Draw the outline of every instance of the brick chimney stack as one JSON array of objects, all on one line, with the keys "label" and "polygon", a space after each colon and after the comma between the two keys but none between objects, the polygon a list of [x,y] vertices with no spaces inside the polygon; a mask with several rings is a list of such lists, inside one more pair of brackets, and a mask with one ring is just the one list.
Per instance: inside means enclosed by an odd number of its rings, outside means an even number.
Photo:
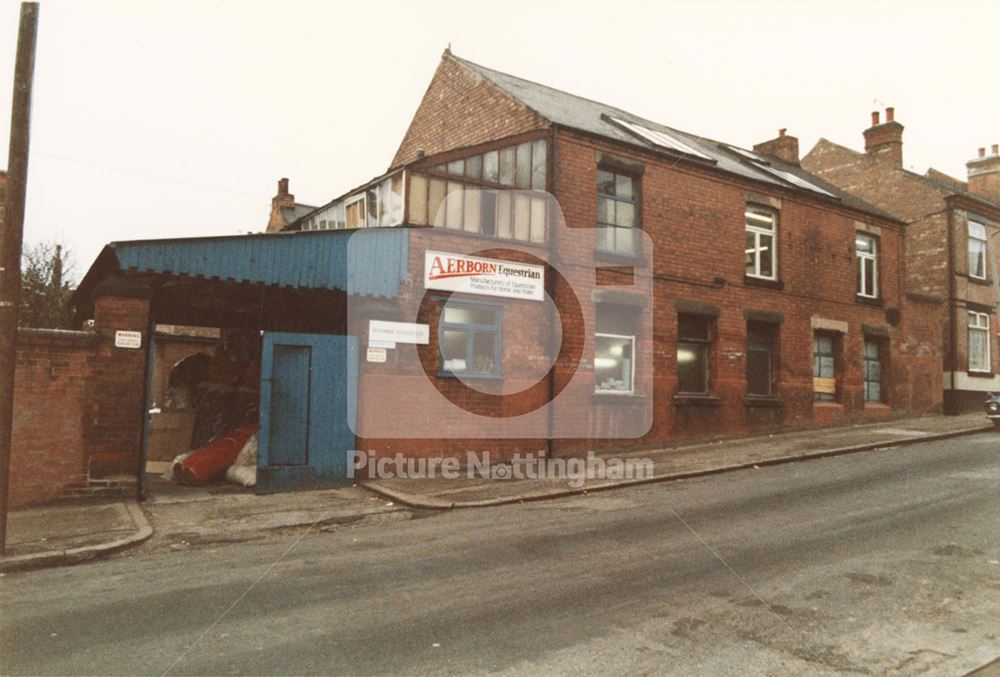
[{"label": "brick chimney stack", "polygon": [[289,207],[294,207],[295,204],[294,195],[289,193],[289,178],[281,178],[278,182],[278,192],[272,200],[272,208]]},{"label": "brick chimney stack", "polygon": [[279,231],[285,228],[289,223],[283,210],[288,209],[294,210],[295,206],[295,202],[294,195],[289,193],[289,178],[281,178],[278,182],[278,192],[272,199],[272,206],[266,230],[266,232],[272,232]]},{"label": "brick chimney stack", "polygon": [[799,164],[799,151],[798,138],[786,135],[787,129],[780,128],[778,137],[761,143],[756,144],[753,148],[755,152],[775,157],[789,163],[795,164]]},{"label": "brick chimney stack", "polygon": [[968,186],[969,192],[996,203],[1000,204],[1000,144],[992,144],[991,153],[987,154],[985,148],[980,148],[977,157],[967,163],[968,175]]},{"label": "brick chimney stack", "polygon": [[902,168],[902,137],[904,126],[894,120],[894,108],[888,106],[885,111],[887,120],[883,123],[879,123],[879,111],[872,112],[872,126],[864,131],[865,149],[868,155],[889,163],[896,168]]}]

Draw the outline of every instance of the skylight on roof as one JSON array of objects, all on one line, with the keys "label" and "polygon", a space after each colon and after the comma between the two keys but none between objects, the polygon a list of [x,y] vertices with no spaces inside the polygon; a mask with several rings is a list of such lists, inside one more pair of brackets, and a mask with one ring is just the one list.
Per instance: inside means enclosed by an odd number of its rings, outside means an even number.
[{"label": "skylight on roof", "polygon": [[791,173],[772,166],[761,166],[761,169],[775,175],[779,178],[798,187],[820,193],[838,199],[837,196],[819,187],[814,184]]},{"label": "skylight on roof", "polygon": [[838,196],[796,175],[773,166],[765,157],[755,152],[750,151],[733,146],[728,145],[725,147],[747,160],[756,168],[778,178],[779,179],[794,186],[839,199]]},{"label": "skylight on roof", "polygon": [[680,140],[669,134],[618,118],[607,116],[607,119],[635,135],[656,146],[669,150],[706,159],[714,162],[714,159]]},{"label": "skylight on roof", "polygon": [[769,165],[770,163],[763,157],[754,152],[733,146],[726,146],[730,150],[757,164]]}]

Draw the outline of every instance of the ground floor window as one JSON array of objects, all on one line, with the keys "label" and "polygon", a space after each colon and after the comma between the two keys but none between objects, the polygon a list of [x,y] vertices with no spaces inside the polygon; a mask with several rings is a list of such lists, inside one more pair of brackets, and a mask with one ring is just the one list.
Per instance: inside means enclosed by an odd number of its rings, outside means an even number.
[{"label": "ground floor window", "polygon": [[991,368],[991,363],[989,333],[989,315],[985,313],[973,312],[968,312],[968,371],[989,372]]},{"label": "ground floor window", "polygon": [[747,322],[747,366],[746,375],[748,395],[768,397],[773,395],[773,386],[775,362],[775,352],[777,325],[759,322]]},{"label": "ground floor window", "polygon": [[879,403],[884,402],[883,385],[883,347],[882,342],[876,339],[866,338],[864,342],[863,360],[864,394],[865,401]]},{"label": "ground floor window", "polygon": [[595,337],[595,356],[594,360],[595,378],[595,392],[620,393],[634,393],[634,352],[635,336],[618,335],[597,333]]},{"label": "ground floor window", "polygon": [[678,317],[678,336],[677,359],[678,392],[688,394],[705,394],[709,392],[710,377],[711,335],[713,320],[710,316],[682,313]]},{"label": "ground floor window", "polygon": [[500,376],[500,307],[495,305],[449,302],[444,305],[439,330],[442,372],[456,375]]},{"label": "ground floor window", "polygon": [[813,380],[814,400],[819,401],[835,401],[837,389],[837,366],[836,351],[839,338],[834,334],[816,332],[814,336],[813,345]]},{"label": "ground floor window", "polygon": [[599,303],[596,308],[596,324],[594,358],[595,384],[595,392],[601,393],[624,394],[634,393],[636,332],[637,316],[639,308],[626,305]]}]

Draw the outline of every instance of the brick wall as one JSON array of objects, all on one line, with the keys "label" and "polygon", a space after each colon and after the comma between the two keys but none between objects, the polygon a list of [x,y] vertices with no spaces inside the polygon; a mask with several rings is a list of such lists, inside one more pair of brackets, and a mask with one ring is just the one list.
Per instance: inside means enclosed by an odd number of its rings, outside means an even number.
[{"label": "brick wall", "polygon": [[[65,486],[89,477],[135,476],[140,450],[144,408],[143,391],[145,382],[148,299],[124,295],[102,295],[95,300],[95,331],[85,332],[19,329],[15,378],[14,415],[10,490],[12,507],[44,502],[59,496]],[[143,347],[139,349],[116,348],[113,337],[117,329],[143,331]]]},{"label": "brick wall", "polygon": [[546,128],[549,124],[536,113],[506,94],[498,90],[446,51],[392,161],[393,168],[417,159],[417,150],[422,150],[428,155],[461,147],[469,146],[525,132]]},{"label": "brick wall", "polygon": [[58,496],[67,484],[81,479],[86,474],[86,459],[84,433],[89,423],[87,413],[86,392],[93,373],[93,360],[99,340],[96,333],[22,329],[18,333],[14,402],[13,441],[10,473],[10,502],[13,507],[47,501]]}]

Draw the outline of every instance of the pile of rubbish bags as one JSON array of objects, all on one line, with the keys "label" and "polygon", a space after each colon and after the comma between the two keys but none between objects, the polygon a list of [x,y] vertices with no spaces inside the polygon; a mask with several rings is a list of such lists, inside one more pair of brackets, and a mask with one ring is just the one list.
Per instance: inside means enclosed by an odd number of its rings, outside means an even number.
[{"label": "pile of rubbish bags", "polygon": [[197,449],[176,457],[164,477],[186,485],[203,485],[226,480],[245,487],[256,486],[258,424],[246,424],[230,430],[216,437],[209,443]]}]

